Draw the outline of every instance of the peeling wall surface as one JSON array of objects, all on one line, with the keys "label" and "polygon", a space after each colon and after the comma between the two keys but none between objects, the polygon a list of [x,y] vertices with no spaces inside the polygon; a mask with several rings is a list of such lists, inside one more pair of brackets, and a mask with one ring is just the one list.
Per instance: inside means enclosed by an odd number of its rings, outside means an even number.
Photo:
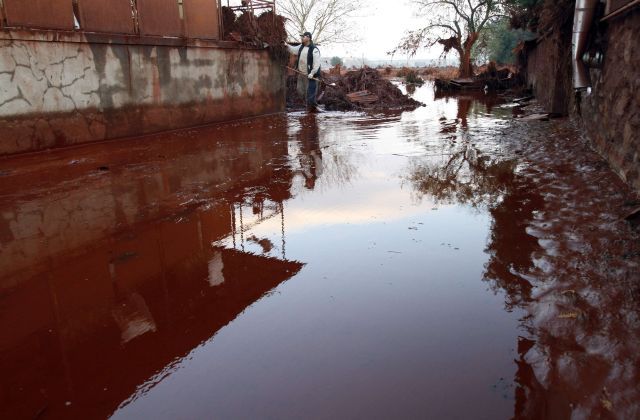
[{"label": "peeling wall surface", "polygon": [[601,70],[590,70],[593,87],[591,95],[582,94],[580,119],[594,147],[607,158],[612,167],[624,180],[638,191],[640,191],[640,131],[640,54],[638,48],[640,25],[640,7],[633,12],[610,23],[606,36],[607,44],[604,63]]},{"label": "peeling wall surface", "polygon": [[158,42],[148,45],[132,44],[96,35],[77,33],[53,33],[45,31],[0,31],[0,155],[34,151],[89,142],[144,134],[284,111],[284,68],[273,63],[266,50],[219,47],[215,42],[202,42],[198,45],[184,46]]}]

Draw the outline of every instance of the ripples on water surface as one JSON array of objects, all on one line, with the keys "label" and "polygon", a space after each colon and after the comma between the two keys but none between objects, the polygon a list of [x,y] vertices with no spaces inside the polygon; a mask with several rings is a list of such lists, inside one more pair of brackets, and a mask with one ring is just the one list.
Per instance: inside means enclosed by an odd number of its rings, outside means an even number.
[{"label": "ripples on water surface", "polygon": [[638,238],[620,218],[633,198],[594,153],[589,153],[566,121],[514,123],[512,110],[495,97],[438,97],[428,85],[415,94],[428,105],[413,112],[370,116],[356,113],[292,114],[0,161],[2,213],[0,271],[0,366],[3,373],[1,417],[230,418],[529,418],[614,415],[629,419],[638,413]]}]

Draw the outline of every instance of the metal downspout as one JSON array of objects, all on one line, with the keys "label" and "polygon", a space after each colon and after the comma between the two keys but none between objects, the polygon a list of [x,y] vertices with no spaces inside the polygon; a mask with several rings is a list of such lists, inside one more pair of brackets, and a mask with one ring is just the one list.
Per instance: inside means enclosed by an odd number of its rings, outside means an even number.
[{"label": "metal downspout", "polygon": [[586,48],[589,32],[598,0],[577,0],[575,7],[572,41],[573,80],[575,89],[582,89],[590,87],[591,83],[588,69],[582,58]]}]

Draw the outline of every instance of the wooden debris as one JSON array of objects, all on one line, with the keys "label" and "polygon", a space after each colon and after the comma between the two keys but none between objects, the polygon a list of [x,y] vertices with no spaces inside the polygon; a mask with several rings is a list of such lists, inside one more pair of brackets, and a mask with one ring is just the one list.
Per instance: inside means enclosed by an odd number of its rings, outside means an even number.
[{"label": "wooden debris", "polygon": [[436,79],[435,82],[437,87],[446,90],[480,90],[485,86],[481,81],[470,78],[459,78],[457,79],[448,80],[440,79]]},{"label": "wooden debris", "polygon": [[349,101],[355,103],[366,104],[370,104],[378,101],[379,100],[378,96],[374,94],[367,90],[359,91],[349,93],[346,95]]}]

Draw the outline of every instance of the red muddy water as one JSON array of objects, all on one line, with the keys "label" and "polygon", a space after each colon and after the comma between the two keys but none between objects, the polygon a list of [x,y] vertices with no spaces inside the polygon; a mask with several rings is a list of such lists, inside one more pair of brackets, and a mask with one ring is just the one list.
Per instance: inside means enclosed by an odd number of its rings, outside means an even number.
[{"label": "red muddy water", "polygon": [[296,113],[0,160],[0,418],[234,419],[243,418],[636,418],[640,415],[639,360],[640,236],[623,218],[639,202],[566,120],[522,121],[513,118],[521,111],[495,96],[434,97],[431,85],[414,92],[427,106],[404,114]]}]

